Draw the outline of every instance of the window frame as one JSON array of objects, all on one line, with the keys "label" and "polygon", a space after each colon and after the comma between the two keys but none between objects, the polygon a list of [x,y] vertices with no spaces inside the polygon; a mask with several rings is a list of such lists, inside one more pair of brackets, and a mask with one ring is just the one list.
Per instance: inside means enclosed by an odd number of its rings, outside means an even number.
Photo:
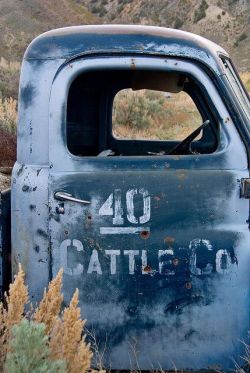
[{"label": "window frame", "polygon": [[[103,56],[87,57],[70,61],[70,70],[67,63],[60,70],[56,75],[52,85],[50,100],[49,133],[49,153],[50,163],[54,170],[62,171],[69,170],[79,171],[101,167],[102,170],[127,169],[146,169],[163,168],[172,163],[175,169],[180,168],[217,169],[246,167],[244,153],[241,148],[242,144],[238,129],[233,125],[228,127],[227,122],[233,123],[232,119],[211,77],[201,65],[187,58],[177,58],[171,57],[167,59],[161,56],[142,55],[124,56],[119,55],[117,56]],[[134,69],[134,64],[142,69],[148,70],[151,69],[157,70],[182,72],[190,75],[198,80],[206,96],[211,104],[211,109],[218,119],[220,126],[220,143],[216,151],[210,154],[189,155],[189,154],[174,156],[170,155],[156,156],[117,156],[109,157],[85,156],[87,157],[73,155],[68,151],[66,137],[66,123],[67,101],[69,89],[73,81],[81,74],[88,71],[113,70],[115,67],[126,71],[129,67]],[[233,151],[240,155],[236,161],[235,157],[230,157]]]},{"label": "window frame", "polygon": [[225,70],[225,77],[227,81],[235,95],[235,97],[238,103],[248,119],[250,122],[250,99],[248,93],[245,88],[230,58],[224,57],[226,56],[221,56],[224,72]]}]

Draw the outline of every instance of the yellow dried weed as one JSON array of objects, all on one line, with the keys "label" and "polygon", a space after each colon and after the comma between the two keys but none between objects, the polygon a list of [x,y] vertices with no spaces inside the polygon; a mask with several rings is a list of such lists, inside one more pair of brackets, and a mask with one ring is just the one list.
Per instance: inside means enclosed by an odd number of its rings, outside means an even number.
[{"label": "yellow dried weed", "polygon": [[18,273],[15,278],[13,284],[10,284],[9,291],[9,295],[6,295],[7,310],[6,317],[6,326],[9,330],[16,324],[20,322],[24,314],[25,309],[25,305],[28,303],[29,299],[27,286],[25,286],[24,281],[25,274],[22,268],[21,264],[19,264],[19,269]]},{"label": "yellow dried weed", "polygon": [[67,363],[68,372],[72,373],[76,372],[83,373],[90,369],[92,354],[90,347],[85,341],[85,336],[82,337],[82,331],[85,324],[85,320],[81,320],[80,309],[78,306],[78,297],[79,293],[77,288],[70,303],[69,307],[64,310],[61,321],[59,318],[54,324],[54,327],[51,334],[50,342],[51,358],[54,359],[64,359]]},{"label": "yellow dried weed", "polygon": [[5,294],[5,298],[6,308],[4,307],[2,302],[0,302],[0,359],[0,367],[3,367],[7,352],[9,348],[10,335],[11,329],[14,325],[19,323],[22,319],[24,315],[25,307],[29,300],[28,295],[28,290],[24,283],[24,279],[25,275],[20,264],[18,273],[15,277],[13,284],[10,284],[9,295]]},{"label": "yellow dried weed", "polygon": [[44,323],[46,327],[46,334],[50,334],[54,323],[60,312],[63,297],[61,293],[62,283],[63,270],[61,269],[58,273],[56,277],[51,281],[48,287],[48,291],[44,290],[44,294],[42,299],[34,314],[34,321]]}]

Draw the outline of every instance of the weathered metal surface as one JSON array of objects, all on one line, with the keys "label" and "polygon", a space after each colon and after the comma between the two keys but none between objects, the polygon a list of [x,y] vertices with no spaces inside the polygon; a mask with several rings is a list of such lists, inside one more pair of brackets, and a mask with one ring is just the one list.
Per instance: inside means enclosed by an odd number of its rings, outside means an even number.
[{"label": "weathered metal surface", "polygon": [[[173,369],[206,369],[219,368],[228,370],[234,367],[234,360],[240,361],[249,328],[249,210],[249,200],[240,197],[242,179],[248,179],[249,130],[234,102],[230,88],[225,89],[227,82],[220,74],[224,69],[216,52],[226,54],[223,50],[201,38],[192,37],[185,33],[154,28],[83,27],[54,31],[35,40],[26,53],[21,76],[18,139],[18,159],[12,175],[12,245],[14,273],[17,262],[21,261],[26,271],[30,294],[35,301],[39,299],[50,278],[63,266],[64,270],[64,296],[67,303],[77,286],[80,291],[80,304],[83,316],[88,318],[88,327],[100,342],[100,350],[105,349],[105,362],[114,369]],[[220,145],[213,154],[130,157],[80,157],[71,155],[66,147],[65,114],[68,90],[72,81],[81,73],[112,68],[185,72],[198,81],[211,103],[213,112],[220,124]],[[59,201],[54,198],[56,192],[69,193],[78,200],[91,201],[89,205],[71,201]],[[67,65],[66,60],[77,55],[86,54]],[[209,66],[213,79],[202,69],[204,65]],[[94,53],[106,53],[105,57],[93,57]],[[120,53],[119,57],[109,56],[110,51]],[[190,60],[204,63],[198,65]]]},{"label": "weathered metal surface", "polygon": [[134,26],[122,25],[96,25],[94,26],[83,26],[71,27],[50,31],[43,34],[34,40],[30,45],[25,55],[25,59],[58,59],[62,58],[69,59],[84,55],[97,54],[139,54],[143,55],[148,54],[191,58],[203,63],[217,71],[221,71],[221,67],[218,54],[227,55],[226,51],[216,44],[202,37],[183,31],[157,27]]},{"label": "weathered metal surface", "polygon": [[30,297],[34,301],[38,300],[42,296],[44,287],[46,287],[50,278],[50,242],[48,228],[48,217],[49,213],[48,202],[48,169],[44,166],[34,167],[36,166],[25,165],[16,163],[12,174],[11,215],[12,222],[11,227],[12,249],[12,267],[13,273],[17,273],[17,265],[21,262],[26,275],[26,280],[28,285]]},{"label": "weathered metal surface", "polygon": [[[123,171],[101,171],[54,174],[51,179],[51,218],[52,266],[54,276],[60,267],[64,266],[64,294],[68,303],[75,287],[80,288],[80,302],[84,316],[88,319],[88,326],[105,345],[100,344],[100,350],[106,348],[110,354],[105,362],[109,366],[110,359],[114,368],[127,369],[138,362],[141,369],[163,367],[170,370],[174,365],[180,369],[196,369],[216,366],[225,369],[233,367],[232,358],[237,359],[243,352],[242,340],[246,340],[249,326],[249,274],[248,267],[250,256],[248,245],[249,233],[246,222],[248,215],[248,202],[239,199],[239,186],[238,177],[245,175],[244,171],[236,171],[182,170],[180,174],[176,170],[133,172],[128,169]],[[72,203],[64,203],[65,215],[57,215],[53,192],[58,189],[70,191],[82,198],[91,199],[91,205],[87,207]],[[143,200],[145,193],[149,196],[149,211],[145,211]],[[121,207],[121,214],[114,212],[117,205]],[[113,205],[106,202],[112,195]]]}]

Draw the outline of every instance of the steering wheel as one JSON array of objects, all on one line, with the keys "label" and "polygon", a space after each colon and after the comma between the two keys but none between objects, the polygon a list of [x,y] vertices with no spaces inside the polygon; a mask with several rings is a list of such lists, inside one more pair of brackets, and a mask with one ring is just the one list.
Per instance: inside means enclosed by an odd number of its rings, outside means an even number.
[{"label": "steering wheel", "polygon": [[183,140],[168,152],[167,155],[183,154],[192,154],[192,150],[190,148],[192,141],[199,135],[202,130],[210,124],[210,120],[206,120],[206,121],[189,135]]}]

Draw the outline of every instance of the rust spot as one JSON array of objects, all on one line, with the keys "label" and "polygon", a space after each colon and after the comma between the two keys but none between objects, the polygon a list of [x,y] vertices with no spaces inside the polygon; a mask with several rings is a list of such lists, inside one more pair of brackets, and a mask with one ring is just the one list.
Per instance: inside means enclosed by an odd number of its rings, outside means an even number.
[{"label": "rust spot", "polygon": [[136,60],[132,58],[131,61],[131,69],[134,70],[136,69],[135,61]]},{"label": "rust spot", "polygon": [[23,192],[27,192],[30,191],[30,187],[27,185],[23,185],[22,190]]},{"label": "rust spot", "polygon": [[187,282],[186,284],[185,282],[185,288],[189,290],[192,288],[192,283],[191,282]]},{"label": "rust spot", "polygon": [[150,232],[148,231],[142,231],[140,234],[141,238],[144,239],[148,239],[150,234]]},{"label": "rust spot", "polygon": [[93,216],[89,215],[87,216],[87,220],[91,221],[92,219],[92,217]]},{"label": "rust spot", "polygon": [[183,180],[187,178],[187,172],[184,170],[177,170],[177,177],[181,180]]},{"label": "rust spot", "polygon": [[174,258],[172,262],[174,266],[178,266],[179,262],[178,258]]},{"label": "rust spot", "polygon": [[154,198],[156,201],[160,201],[162,199],[158,196],[154,196]]},{"label": "rust spot", "polygon": [[170,236],[166,236],[164,240],[164,242],[170,245],[170,244],[174,243],[175,239],[175,238]]},{"label": "rust spot", "polygon": [[152,272],[152,268],[148,265],[143,268],[143,272],[149,273]]}]

